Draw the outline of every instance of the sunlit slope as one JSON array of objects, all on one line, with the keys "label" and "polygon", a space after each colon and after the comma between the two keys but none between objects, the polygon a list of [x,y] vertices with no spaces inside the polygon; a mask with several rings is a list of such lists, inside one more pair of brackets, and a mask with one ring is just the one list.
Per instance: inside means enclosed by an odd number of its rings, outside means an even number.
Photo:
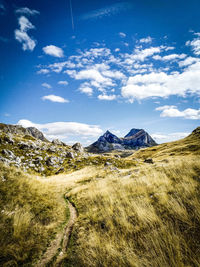
[{"label": "sunlit slope", "polygon": [[22,172],[12,167],[7,167],[0,164],[0,266],[31,266],[31,263],[38,259],[49,243],[51,239],[55,237],[55,234],[66,219],[66,204],[61,193],[56,191],[54,187],[46,184],[34,177],[23,174]]},{"label": "sunlit slope", "polygon": [[150,148],[142,149],[138,151],[131,156],[131,158],[139,158],[144,159],[148,158],[161,159],[167,159],[167,157],[192,155],[190,156],[200,155],[200,127],[198,127],[187,137],[183,139],[177,141],[166,143]]}]

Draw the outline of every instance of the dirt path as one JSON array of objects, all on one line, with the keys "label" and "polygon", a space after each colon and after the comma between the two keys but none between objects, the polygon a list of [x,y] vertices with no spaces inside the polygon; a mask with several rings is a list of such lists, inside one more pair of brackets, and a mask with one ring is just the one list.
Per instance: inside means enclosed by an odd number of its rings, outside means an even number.
[{"label": "dirt path", "polygon": [[[70,217],[63,231],[59,232],[56,236],[56,238],[52,241],[50,245],[40,260],[35,266],[38,267],[42,267],[47,266],[47,264],[51,262],[56,255],[58,251],[59,248],[61,248],[59,255],[58,255],[54,264],[51,265],[55,266],[59,266],[60,261],[63,259],[67,250],[67,248],[72,230],[77,217],[77,213],[76,210],[71,203],[67,200],[68,206],[70,213]],[[62,242],[62,247],[61,244],[61,240]]]}]

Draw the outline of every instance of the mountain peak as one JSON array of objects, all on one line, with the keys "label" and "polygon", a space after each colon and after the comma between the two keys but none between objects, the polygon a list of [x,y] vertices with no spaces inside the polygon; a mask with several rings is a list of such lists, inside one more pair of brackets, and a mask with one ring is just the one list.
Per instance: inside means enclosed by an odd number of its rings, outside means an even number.
[{"label": "mountain peak", "polygon": [[141,131],[145,131],[142,129],[140,129],[132,128],[129,132],[125,137],[125,138],[128,137],[132,136],[136,134]]}]

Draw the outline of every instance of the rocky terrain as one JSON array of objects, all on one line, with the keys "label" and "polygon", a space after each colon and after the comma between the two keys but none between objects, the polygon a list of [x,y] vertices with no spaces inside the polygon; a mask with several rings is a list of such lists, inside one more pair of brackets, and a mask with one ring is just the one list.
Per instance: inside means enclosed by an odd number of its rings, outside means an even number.
[{"label": "rocky terrain", "polygon": [[120,138],[113,134],[109,131],[107,131],[94,143],[86,149],[90,152],[97,152],[95,153],[102,152],[106,152],[114,150],[128,150],[132,149],[137,150],[140,148],[155,146],[157,144],[156,143],[152,138],[145,130],[141,129],[134,129],[134,128],[130,130],[130,131],[124,138]]},{"label": "rocky terrain", "polygon": [[109,165],[110,160],[115,166],[119,166],[123,165],[119,158],[108,156],[94,155],[87,152],[80,143],[77,143],[72,146],[67,145],[63,142],[57,139],[51,141],[48,141],[40,131],[33,127],[25,128],[18,125],[12,125],[0,124],[0,162],[3,162],[10,166],[14,166],[20,168],[26,172],[40,173],[42,175],[48,175],[57,174],[63,172],[68,172],[82,168],[88,165],[94,165],[105,164]]}]

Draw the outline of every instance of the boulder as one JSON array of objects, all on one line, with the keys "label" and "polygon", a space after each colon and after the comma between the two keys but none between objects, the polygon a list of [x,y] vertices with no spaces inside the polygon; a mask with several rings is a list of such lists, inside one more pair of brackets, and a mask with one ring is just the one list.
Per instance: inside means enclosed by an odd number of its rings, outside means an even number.
[{"label": "boulder", "polygon": [[12,145],[14,144],[14,140],[12,139],[11,135],[7,135],[4,137],[4,141]]},{"label": "boulder", "polygon": [[18,143],[19,148],[23,150],[29,149],[30,147],[31,146],[27,143],[21,141],[21,142]]},{"label": "boulder", "polygon": [[79,143],[75,143],[72,147],[72,149],[80,153],[83,153],[84,151],[84,150],[83,146]]},{"label": "boulder", "polygon": [[58,139],[54,139],[53,141],[52,139],[52,144],[57,145],[63,145],[63,142]]},{"label": "boulder", "polygon": [[15,157],[14,153],[11,151],[7,149],[3,149],[2,152],[2,154],[11,159],[14,159]]},{"label": "boulder", "polygon": [[57,157],[51,157],[53,156],[49,157],[48,157],[46,161],[47,166],[54,166],[55,168],[55,164],[57,164],[61,159]]},{"label": "boulder", "polygon": [[154,163],[152,158],[148,158],[144,160],[144,163],[153,164]]},{"label": "boulder", "polygon": [[68,158],[74,159],[74,154],[71,152],[67,152],[65,156]]}]

